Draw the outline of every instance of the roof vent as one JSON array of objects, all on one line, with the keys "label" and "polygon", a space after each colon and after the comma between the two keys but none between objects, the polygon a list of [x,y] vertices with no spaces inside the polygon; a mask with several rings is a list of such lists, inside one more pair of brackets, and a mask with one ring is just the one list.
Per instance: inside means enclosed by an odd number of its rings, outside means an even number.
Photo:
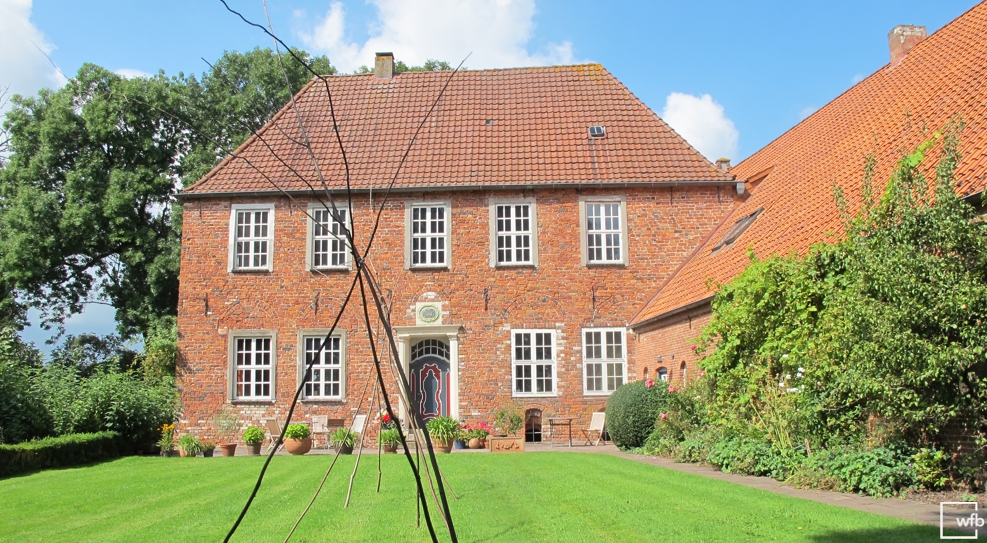
[{"label": "roof vent", "polygon": [[737,220],[716,245],[712,249],[711,254],[715,254],[720,249],[731,246],[757,218],[764,210],[764,208],[760,208],[749,215]]},{"label": "roof vent", "polygon": [[716,168],[723,172],[727,172],[731,166],[730,162],[731,162],[729,158],[720,158],[715,162]]},{"label": "roof vent", "polygon": [[595,125],[597,126],[590,126],[588,129],[589,137],[594,138],[601,138],[605,137],[606,133],[605,128],[602,126]]},{"label": "roof vent", "polygon": [[374,77],[378,79],[392,79],[394,70],[394,60],[393,53],[389,52],[376,52]]},{"label": "roof vent", "polygon": [[893,66],[898,64],[907,54],[912,48],[926,38],[926,27],[922,26],[908,25],[898,25],[888,35],[891,60],[890,63]]}]

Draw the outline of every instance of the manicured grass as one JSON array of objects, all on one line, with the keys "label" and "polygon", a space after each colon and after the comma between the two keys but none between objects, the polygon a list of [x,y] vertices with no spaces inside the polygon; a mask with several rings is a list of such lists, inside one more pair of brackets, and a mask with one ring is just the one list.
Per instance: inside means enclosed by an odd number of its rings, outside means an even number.
[{"label": "manicured grass", "polygon": [[[899,542],[939,540],[937,528],[779,495],[605,455],[562,453],[529,453],[517,455],[458,454],[439,457],[440,465],[459,499],[450,502],[460,541],[627,541],[726,542],[736,541]],[[53,470],[0,480],[0,541],[32,542],[37,541],[221,541],[243,505],[263,461],[259,458],[131,458],[79,468]],[[414,484],[403,456],[384,456],[381,492],[376,494],[376,456],[364,456],[349,509],[342,508],[354,457],[341,457],[324,490],[291,541],[361,542],[428,541],[427,530],[415,526]],[[316,488],[331,456],[275,457],[259,494],[233,541],[281,541]],[[449,541],[440,519],[435,516],[443,541]]]}]

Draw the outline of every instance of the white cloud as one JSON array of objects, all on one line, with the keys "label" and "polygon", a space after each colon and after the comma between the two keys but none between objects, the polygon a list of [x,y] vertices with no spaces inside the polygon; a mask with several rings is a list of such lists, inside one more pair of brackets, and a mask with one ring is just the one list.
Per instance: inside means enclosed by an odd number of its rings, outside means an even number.
[{"label": "white cloud", "polygon": [[739,134],[733,122],[725,116],[723,106],[713,100],[709,93],[699,97],[683,93],[673,92],[667,98],[661,117],[665,121],[701,153],[712,161],[722,157],[736,159],[738,155],[738,144]]},{"label": "white cloud", "polygon": [[5,88],[9,85],[9,94],[33,95],[43,87],[56,88],[62,86],[66,81],[45,55],[56,49],[35,26],[30,20],[32,0],[0,0],[0,88]]},{"label": "white cloud", "polygon": [[535,0],[368,0],[377,9],[377,19],[369,25],[370,38],[362,44],[347,40],[344,5],[337,1],[332,3],[325,17],[308,33],[299,33],[303,42],[314,52],[327,54],[332,64],[344,72],[352,71],[362,65],[372,66],[375,52],[388,51],[395,53],[395,58],[411,65],[424,63],[429,58],[444,60],[455,66],[472,51],[466,65],[471,68],[492,68],[575,63],[572,42],[550,43],[539,51],[529,51],[528,43],[534,32]]},{"label": "white cloud", "polygon": [[863,74],[857,74],[855,75],[854,75],[851,81],[854,85],[860,82],[864,79],[865,79],[865,75]]},{"label": "white cloud", "polygon": [[803,120],[818,110],[818,108],[814,106],[808,106],[799,111],[799,120]]},{"label": "white cloud", "polygon": [[122,68],[115,70],[115,73],[127,79],[130,79],[140,77],[148,78],[153,76],[153,74],[137,69]]}]

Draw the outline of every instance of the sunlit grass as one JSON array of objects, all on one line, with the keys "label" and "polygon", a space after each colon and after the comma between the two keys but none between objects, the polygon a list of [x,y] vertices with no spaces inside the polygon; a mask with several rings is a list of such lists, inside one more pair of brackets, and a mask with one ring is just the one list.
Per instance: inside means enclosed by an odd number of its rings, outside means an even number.
[{"label": "sunlit grass", "polygon": [[[449,498],[459,541],[673,541],[677,542],[766,541],[859,541],[868,543],[938,540],[937,528],[780,495],[605,455],[561,453],[529,453],[521,454],[453,454],[439,457],[439,463],[458,499]],[[79,468],[53,470],[0,480],[0,541],[160,541],[164,542],[221,541],[241,509],[261,465],[262,458],[133,458]],[[363,456],[350,508],[342,508],[354,457],[341,457],[325,489],[291,541],[428,541],[427,530],[417,526],[413,479],[403,455],[383,456],[381,492],[376,494],[377,465],[375,456]],[[274,458],[262,489],[233,541],[282,541],[315,489],[331,456],[281,457]],[[449,541],[443,524],[432,510],[441,541]]]}]

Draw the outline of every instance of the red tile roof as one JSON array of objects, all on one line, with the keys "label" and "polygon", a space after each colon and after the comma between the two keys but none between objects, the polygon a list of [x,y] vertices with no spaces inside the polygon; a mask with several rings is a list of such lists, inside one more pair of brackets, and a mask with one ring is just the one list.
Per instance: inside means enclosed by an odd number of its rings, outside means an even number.
[{"label": "red tile roof", "polygon": [[[485,187],[504,185],[663,182],[729,182],[733,177],[716,169],[599,64],[569,66],[469,71],[457,73],[418,137],[396,182],[396,188]],[[351,170],[351,182],[356,189],[379,188],[389,183],[414,131],[449,77],[449,72],[405,72],[387,81],[370,75],[333,76],[328,78],[340,131]],[[276,190],[258,171],[262,171],[285,190],[305,190],[318,182],[309,156],[296,141],[302,138],[290,103],[264,128],[204,178],[183,191],[188,195]],[[344,188],[343,162],[334,137],[325,87],[318,82],[301,89],[295,100],[330,188]],[[592,124],[606,127],[606,138],[589,139],[588,129]]]},{"label": "red tile roof", "polygon": [[[754,181],[764,179],[752,189],[750,197],[736,208],[632,320],[635,325],[650,321],[711,296],[706,280],[722,284],[737,276],[749,262],[747,251],[752,249],[759,258],[796,251],[804,255],[812,244],[833,239],[829,233],[841,231],[841,224],[832,189],[839,184],[851,204],[858,204],[867,154],[872,154],[877,161],[874,184],[877,189],[883,187],[897,160],[957,116],[967,124],[960,136],[962,158],[957,171],[958,192],[964,196],[984,190],[987,180],[987,2],[982,2],[914,47],[897,65],[883,67],[731,170],[741,180]],[[712,249],[735,223],[760,208],[765,210],[734,244],[711,254]],[[938,149],[923,164],[927,178],[933,179]]]}]

